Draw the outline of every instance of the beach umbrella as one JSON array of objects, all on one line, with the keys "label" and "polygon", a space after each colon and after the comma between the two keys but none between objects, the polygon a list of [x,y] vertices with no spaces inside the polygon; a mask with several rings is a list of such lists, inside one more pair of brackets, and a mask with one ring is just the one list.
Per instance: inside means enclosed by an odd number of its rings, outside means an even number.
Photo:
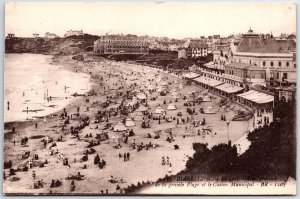
[{"label": "beach umbrella", "polygon": [[127,118],[125,124],[126,127],[130,127],[135,126],[135,122],[130,118]]},{"label": "beach umbrella", "polygon": [[114,126],[114,131],[118,132],[125,131],[127,130],[124,124],[120,122],[119,121],[115,127]]}]

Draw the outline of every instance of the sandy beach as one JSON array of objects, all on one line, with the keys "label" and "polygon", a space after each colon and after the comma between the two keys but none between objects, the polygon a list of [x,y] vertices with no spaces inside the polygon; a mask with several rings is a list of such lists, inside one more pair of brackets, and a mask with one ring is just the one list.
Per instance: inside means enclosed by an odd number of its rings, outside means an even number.
[{"label": "sandy beach", "polygon": [[[40,193],[67,194],[71,193],[82,194],[101,194],[101,190],[111,194],[118,193],[129,185],[150,181],[155,181],[168,175],[175,174],[184,169],[187,158],[193,154],[192,143],[197,142],[207,143],[209,147],[219,143],[227,143],[227,124],[220,119],[222,114],[231,122],[229,128],[232,144],[244,136],[254,121],[232,121],[235,111],[229,108],[225,110],[221,109],[218,104],[221,98],[210,94],[212,101],[199,103],[189,106],[183,106],[188,102],[184,98],[195,92],[197,96],[208,92],[199,86],[190,85],[185,81],[173,74],[167,73],[157,69],[123,62],[115,62],[102,59],[89,59],[92,61],[79,62],[71,59],[71,57],[53,57],[53,64],[62,65],[65,69],[75,72],[82,72],[89,75],[91,84],[90,95],[93,90],[95,95],[78,96],[72,99],[65,108],[68,115],[80,113],[80,116],[71,118],[66,126],[62,129],[65,119],[59,119],[64,110],[59,110],[55,114],[49,115],[45,119],[39,119],[25,123],[20,122],[5,124],[4,157],[5,162],[11,160],[15,170],[21,165],[31,160],[34,154],[38,154],[38,159],[33,162],[49,162],[40,168],[37,163],[27,171],[19,171],[9,177],[9,169],[4,169],[6,178],[3,184],[4,192],[8,194],[19,193],[35,194]],[[154,115],[158,106],[162,107],[170,121],[149,119],[150,128],[141,128],[142,121],[149,116],[137,111],[133,111],[127,116],[121,114],[113,115],[103,122],[95,123],[95,117],[99,111],[110,110],[124,103],[133,103],[134,100],[123,99],[127,90],[143,92],[146,96],[145,102],[138,103],[148,105],[148,112]],[[125,132],[115,132],[112,128],[127,118],[132,118],[136,126],[126,127],[133,130],[134,136],[128,136],[128,143],[124,143],[122,139]],[[81,161],[85,151],[88,149],[89,141],[97,141],[96,134],[107,132],[108,139],[99,143],[101,144],[92,147],[97,152],[88,155],[88,161]],[[80,130],[79,138],[74,137],[70,132],[70,128],[80,125],[80,119],[89,116],[89,124]],[[71,180],[65,179],[70,175],[75,175],[79,172],[83,175],[82,180],[75,180],[75,191],[70,191]],[[106,161],[106,166],[101,169],[93,162],[97,153],[101,159]],[[139,151],[133,148],[133,141],[137,144],[153,144],[157,147],[144,148]],[[53,142],[44,147],[42,140],[48,137],[53,139],[57,146],[50,148]],[[50,188],[51,179],[62,181],[62,186]],[[162,165],[162,157],[167,158],[172,165],[171,173],[168,165]],[[37,189],[33,188],[34,183],[41,179],[44,186]],[[166,88],[170,91],[163,97],[157,91],[161,88]],[[213,109],[213,114],[200,113],[200,109],[207,110],[209,106]],[[20,145],[21,138],[26,136],[30,139],[26,145]],[[195,127],[193,122],[203,121],[205,117],[206,124]],[[30,151],[30,157],[22,160],[22,154],[26,151]],[[130,153],[130,160],[124,162],[123,153]],[[166,110],[170,102],[175,105],[176,110]],[[103,108],[103,103],[107,102],[108,96],[112,96],[107,108]],[[204,135],[201,128],[208,128],[212,131]],[[169,142],[165,140],[170,136],[169,129],[171,129],[173,141]],[[177,92],[178,97],[177,101],[172,97],[171,92]],[[117,140],[120,144],[121,148],[116,149],[113,145]],[[195,113],[191,115],[187,112],[187,108],[194,109]],[[63,158],[67,158],[69,166],[63,165]],[[145,92],[149,87],[155,87],[155,91]],[[112,175],[117,183],[109,183]],[[104,130],[107,123],[111,124],[110,128]],[[10,132],[12,127],[16,128],[15,133]],[[31,177],[34,170],[37,177]],[[153,139],[156,134],[161,138]],[[178,145],[179,149],[175,150],[174,145]],[[55,154],[49,155],[53,149]],[[241,106],[233,109],[243,109]],[[146,137],[149,132],[151,138]],[[123,158],[118,158],[120,153]],[[57,141],[60,137],[63,141]],[[116,190],[118,185],[121,189]],[[178,116],[179,111],[182,115]]]}]

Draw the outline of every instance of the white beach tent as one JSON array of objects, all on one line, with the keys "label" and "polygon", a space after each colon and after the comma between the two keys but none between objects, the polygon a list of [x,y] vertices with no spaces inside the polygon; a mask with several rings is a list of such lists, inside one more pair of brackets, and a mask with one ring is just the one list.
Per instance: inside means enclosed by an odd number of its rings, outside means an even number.
[{"label": "white beach tent", "polygon": [[172,103],[170,103],[167,108],[167,110],[176,110],[177,109],[175,105]]},{"label": "white beach tent", "polygon": [[125,124],[126,127],[130,127],[135,126],[135,122],[130,118],[127,118]]},{"label": "white beach tent", "polygon": [[160,114],[164,112],[163,108],[159,106],[158,106],[155,111],[155,114]]},{"label": "white beach tent", "polygon": [[203,99],[203,102],[211,102],[211,98],[210,100],[209,96],[206,95]]},{"label": "white beach tent", "polygon": [[125,131],[127,130],[124,124],[120,122],[119,121],[115,127],[114,126],[114,131],[118,132]]},{"label": "white beach tent", "polygon": [[179,89],[183,89],[183,86],[181,82],[179,85]]},{"label": "white beach tent", "polygon": [[136,95],[137,99],[142,100],[143,100],[147,99],[146,95],[144,93],[140,93]]}]

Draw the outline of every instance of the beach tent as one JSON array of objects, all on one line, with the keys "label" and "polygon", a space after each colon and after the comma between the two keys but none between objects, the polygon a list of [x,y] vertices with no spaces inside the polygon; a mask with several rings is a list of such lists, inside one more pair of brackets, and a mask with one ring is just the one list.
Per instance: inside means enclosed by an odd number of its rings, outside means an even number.
[{"label": "beach tent", "polygon": [[138,93],[136,97],[138,98],[136,99],[143,100],[147,99],[146,95],[142,93],[139,94]]},{"label": "beach tent", "polygon": [[159,93],[165,90],[166,89],[164,89],[160,87],[158,87],[157,92]]},{"label": "beach tent", "polygon": [[208,106],[206,110],[203,112],[207,114],[212,114],[217,113],[211,109],[213,109],[213,107],[212,106]]},{"label": "beach tent", "polygon": [[172,95],[172,98],[177,99],[181,98],[177,95]]},{"label": "beach tent", "polygon": [[194,102],[195,100],[195,98],[191,97],[189,97],[185,100],[188,102]]},{"label": "beach tent", "polygon": [[163,108],[159,106],[159,107],[156,108],[155,113],[156,114],[160,114],[164,112]]},{"label": "beach tent", "polygon": [[113,145],[117,145],[121,143],[122,142],[122,138],[116,135],[114,135],[110,137],[110,141],[111,141]]},{"label": "beach tent", "polygon": [[209,96],[206,95],[203,99],[203,102],[211,102],[211,98],[210,100]]},{"label": "beach tent", "polygon": [[148,108],[142,105],[140,105],[138,109],[135,111],[140,112],[144,112],[148,110]]},{"label": "beach tent", "polygon": [[169,84],[166,82],[162,82],[161,85],[163,86],[167,86]]},{"label": "beach tent", "polygon": [[102,140],[100,141],[104,141],[108,139],[108,137],[107,133],[99,133],[101,134],[97,134],[96,137],[96,138]]},{"label": "beach tent", "polygon": [[153,85],[149,85],[148,88],[150,90],[155,90],[156,87]]},{"label": "beach tent", "polygon": [[135,126],[135,125],[134,121],[130,118],[127,118],[125,124],[126,127],[130,127]]},{"label": "beach tent", "polygon": [[127,130],[124,124],[120,122],[119,121],[115,127],[114,126],[114,131],[118,132],[125,131]]},{"label": "beach tent", "polygon": [[167,110],[176,110],[177,109],[175,105],[172,103],[170,103],[167,108]]}]

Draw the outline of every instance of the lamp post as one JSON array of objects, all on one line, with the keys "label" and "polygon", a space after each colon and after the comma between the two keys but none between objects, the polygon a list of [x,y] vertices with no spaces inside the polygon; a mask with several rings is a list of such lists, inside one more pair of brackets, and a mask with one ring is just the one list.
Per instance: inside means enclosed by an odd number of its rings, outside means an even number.
[{"label": "lamp post", "polygon": [[227,134],[228,144],[232,143],[231,142],[229,136],[229,127],[230,121],[227,120],[226,122],[227,128]]}]

